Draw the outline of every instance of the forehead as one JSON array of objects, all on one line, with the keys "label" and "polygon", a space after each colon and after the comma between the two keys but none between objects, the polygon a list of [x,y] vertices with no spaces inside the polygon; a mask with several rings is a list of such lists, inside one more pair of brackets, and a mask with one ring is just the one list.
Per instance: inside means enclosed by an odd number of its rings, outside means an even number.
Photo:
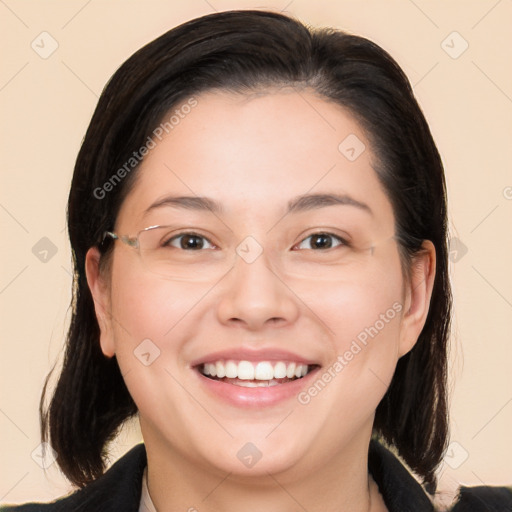
[{"label": "forehead", "polygon": [[257,217],[284,208],[291,198],[310,193],[328,193],[347,194],[356,200],[371,204],[381,216],[392,216],[391,207],[372,166],[373,154],[362,129],[346,109],[319,97],[309,89],[299,91],[289,88],[246,95],[223,92],[208,92],[195,97],[194,106],[180,112],[180,107],[175,107],[164,120],[174,114],[172,126],[147,154],[138,171],[139,175],[119,214],[119,219],[140,215],[154,202],[168,194],[211,197],[221,204],[226,212],[250,212]]}]

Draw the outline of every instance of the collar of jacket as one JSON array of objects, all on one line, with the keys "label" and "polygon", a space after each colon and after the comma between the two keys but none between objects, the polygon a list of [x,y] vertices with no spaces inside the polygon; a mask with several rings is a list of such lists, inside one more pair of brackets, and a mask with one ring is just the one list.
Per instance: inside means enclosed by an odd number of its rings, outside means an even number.
[{"label": "collar of jacket", "polygon": [[[13,508],[18,512],[48,512],[52,511],[65,512],[72,510],[76,512],[120,512],[138,512],[141,496],[143,471],[147,463],[146,451],[143,443],[134,447],[122,457],[103,475],[95,481],[69,496],[47,505],[31,504]],[[390,512],[432,512],[433,508],[430,501],[419,484],[393,454],[376,441],[372,440],[370,445],[369,456],[369,470],[376,482]]]},{"label": "collar of jacket", "polygon": [[393,453],[383,446],[376,440],[371,439],[368,460],[368,465],[369,471],[377,485],[387,507],[389,512],[433,512],[434,508],[432,503],[423,488],[414,478]]},{"label": "collar of jacket", "polygon": [[[10,507],[0,507],[0,512],[120,512],[138,512],[141,498],[143,472],[147,463],[147,458],[144,444],[138,444],[122,457],[102,476],[87,486],[66,497],[49,504],[34,503]],[[396,456],[374,439],[370,443],[368,464],[369,470],[378,486],[389,512],[434,512],[433,505],[421,486],[401,463]],[[451,512],[480,512],[497,511],[501,512],[512,511],[512,490],[505,487],[484,487],[462,488],[459,501]]]}]

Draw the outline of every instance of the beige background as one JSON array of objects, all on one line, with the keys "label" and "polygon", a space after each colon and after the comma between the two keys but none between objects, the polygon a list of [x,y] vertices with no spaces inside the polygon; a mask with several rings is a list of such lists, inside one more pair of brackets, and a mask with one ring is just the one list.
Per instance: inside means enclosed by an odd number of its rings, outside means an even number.
[{"label": "beige background", "polygon": [[[0,73],[1,145],[2,152],[0,206],[2,264],[0,277],[1,335],[0,440],[1,444],[0,503],[55,498],[69,489],[54,463],[45,472],[31,456],[39,444],[38,403],[43,379],[60,353],[69,317],[70,284],[70,255],[65,230],[65,207],[74,160],[99,95],[108,78],[123,61],[138,48],[183,21],[221,9],[261,7],[284,10],[313,25],[332,25],[370,38],[386,48],[403,67],[426,114],[444,160],[447,175],[452,236],[460,240],[451,268],[455,298],[455,316],[452,355],[452,444],[440,472],[442,496],[447,500],[457,484],[512,484],[512,376],[512,222],[512,90],[510,61],[512,9],[511,0],[451,1],[404,0],[390,1],[337,1],[273,0],[264,4],[248,1],[198,0],[182,2],[74,0],[65,2],[0,0],[0,28],[3,59]],[[126,429],[111,452],[113,460],[140,439],[136,425]],[[40,254],[49,244],[49,239],[57,253]],[[59,47],[48,57],[53,44]]]}]

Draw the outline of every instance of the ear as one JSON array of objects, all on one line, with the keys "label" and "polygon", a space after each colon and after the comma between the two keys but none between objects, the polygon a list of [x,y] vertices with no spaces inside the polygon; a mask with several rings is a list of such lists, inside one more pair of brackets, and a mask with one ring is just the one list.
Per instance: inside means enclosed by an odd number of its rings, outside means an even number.
[{"label": "ear", "polygon": [[431,241],[424,241],[420,250],[413,258],[411,265],[410,280],[405,285],[405,295],[402,321],[400,337],[399,358],[409,352],[415,345],[424,326],[429,311],[436,270],[436,253],[434,245]]},{"label": "ear", "polygon": [[100,329],[100,343],[102,351],[106,357],[112,357],[115,353],[115,348],[112,324],[110,293],[110,285],[100,271],[100,253],[97,247],[92,247],[87,251],[85,263],[86,276],[89,288],[93,297],[96,316]]}]

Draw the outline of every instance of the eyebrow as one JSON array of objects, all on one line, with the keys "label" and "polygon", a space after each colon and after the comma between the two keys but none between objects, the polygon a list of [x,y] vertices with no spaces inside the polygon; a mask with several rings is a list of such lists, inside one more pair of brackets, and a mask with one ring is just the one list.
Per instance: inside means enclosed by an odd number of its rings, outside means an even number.
[{"label": "eyebrow", "polygon": [[[294,213],[307,211],[335,205],[345,205],[355,207],[368,213],[373,216],[371,208],[365,203],[359,201],[346,194],[306,194],[295,198],[289,201],[287,205],[287,213]],[[144,212],[144,216],[154,209],[166,206],[173,206],[185,209],[200,211],[209,211],[213,213],[221,213],[225,210],[220,203],[210,198],[195,196],[166,196],[149,206]]]},{"label": "eyebrow", "polygon": [[186,209],[200,211],[210,211],[214,213],[221,213],[223,209],[222,205],[216,201],[207,197],[191,196],[167,196],[157,201],[148,207],[144,212],[144,217],[152,210],[165,206],[174,206]]},{"label": "eyebrow", "polygon": [[288,213],[307,211],[334,205],[346,205],[355,207],[373,215],[371,208],[365,203],[359,201],[346,194],[309,194],[300,196],[288,202]]}]

